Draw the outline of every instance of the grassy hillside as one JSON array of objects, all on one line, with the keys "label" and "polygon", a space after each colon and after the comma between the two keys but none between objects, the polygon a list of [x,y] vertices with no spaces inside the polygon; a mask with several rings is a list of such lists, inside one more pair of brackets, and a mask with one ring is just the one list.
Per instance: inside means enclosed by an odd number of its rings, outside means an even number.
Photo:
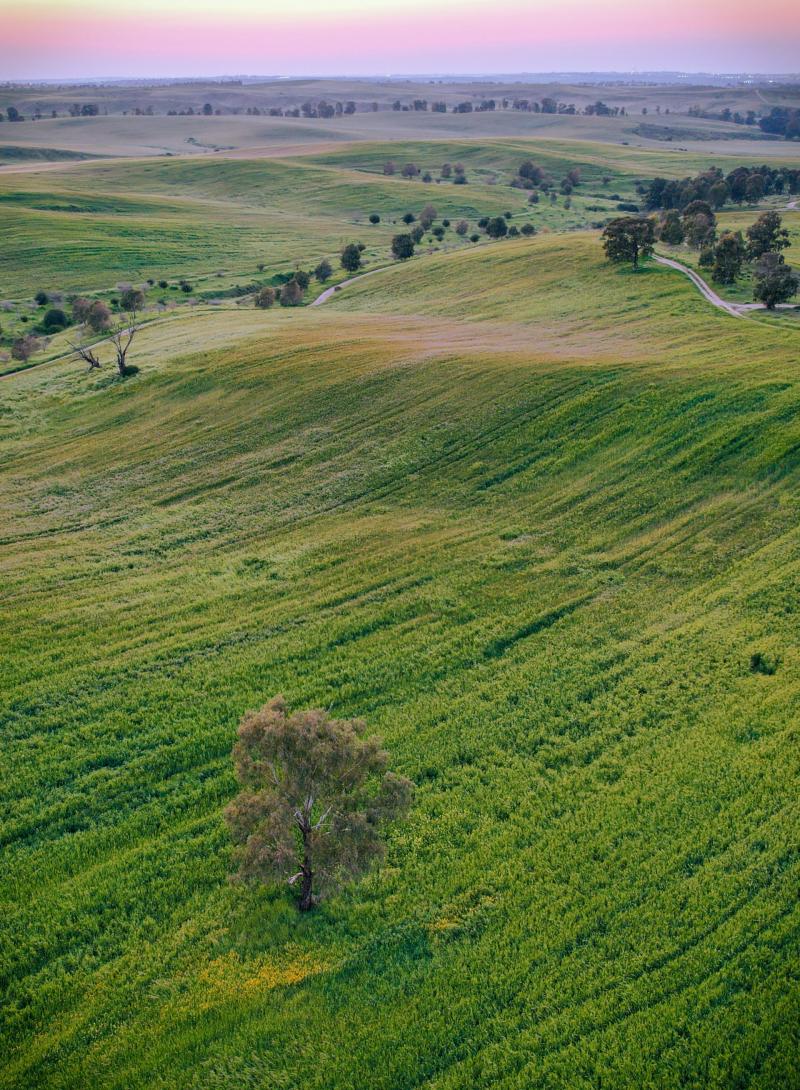
[{"label": "grassy hillside", "polygon": [[[121,1090],[268,1086],[347,1090],[702,1087],[789,1090],[796,1086],[798,911],[797,783],[800,383],[791,331],[732,320],[706,306],[685,280],[663,268],[637,276],[601,265],[595,239],[578,235],[445,255],[380,274],[314,312],[250,314],[237,343],[229,313],[203,315],[197,327],[151,329],[139,374],[123,382],[55,365],[0,381],[1,590],[4,843],[2,1087]],[[396,767],[419,784],[412,820],[394,831],[385,868],[303,919],[284,895],[232,889],[221,809],[235,789],[228,756],[239,715],[279,690],[293,703],[361,715],[386,736]]]}]

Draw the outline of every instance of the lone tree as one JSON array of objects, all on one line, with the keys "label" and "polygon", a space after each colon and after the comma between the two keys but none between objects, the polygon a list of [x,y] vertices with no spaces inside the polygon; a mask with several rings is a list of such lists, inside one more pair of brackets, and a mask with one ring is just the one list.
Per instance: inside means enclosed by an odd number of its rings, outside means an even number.
[{"label": "lone tree", "polygon": [[762,255],[754,268],[753,291],[754,299],[764,303],[768,310],[772,310],[780,303],[788,302],[800,289],[800,278],[793,268],[785,263],[783,254],[769,252]]},{"label": "lone tree", "polygon": [[648,256],[653,252],[655,236],[653,219],[631,216],[617,218],[608,223],[603,232],[602,238],[606,255],[609,261],[616,263],[630,262],[635,270],[639,268],[639,259]]},{"label": "lone tree", "polygon": [[323,283],[330,279],[333,273],[333,269],[330,263],[327,259],[323,259],[316,267],[314,270],[314,275],[318,282]]},{"label": "lone tree", "polygon": [[135,312],[144,308],[145,302],[145,298],[144,294],[140,289],[129,287],[122,291],[120,299],[120,306],[122,310],[129,312]]},{"label": "lone tree", "polygon": [[115,360],[119,375],[123,377],[136,372],[137,368],[132,368],[127,365],[127,355],[137,332],[141,326],[137,316],[137,310],[132,307],[128,317],[117,324],[111,330],[109,336],[115,351]]},{"label": "lone tree", "polygon": [[407,260],[413,256],[415,244],[411,234],[398,234],[393,237],[391,244],[392,255],[399,260]]},{"label": "lone tree", "polygon": [[357,243],[350,243],[344,247],[341,253],[341,264],[344,269],[349,272],[356,272],[361,266],[361,250]]},{"label": "lone tree", "polygon": [[288,711],[284,698],[278,695],[260,710],[243,716],[233,751],[235,773],[244,790],[225,808],[225,819],[236,848],[237,880],[288,884],[296,889],[299,911],[308,911],[333,889],[364,874],[385,849],[380,835],[383,824],[405,814],[410,804],[414,785],[407,779],[386,771],[388,756],[377,737],[365,735],[366,726],[362,720],[332,720],[324,710]]},{"label": "lone tree", "polygon": [[745,246],[740,232],[727,232],[721,238],[714,250],[714,261],[712,269],[712,278],[716,283],[725,284],[734,284],[740,273],[745,257]]},{"label": "lone tree", "polygon": [[761,215],[747,230],[747,256],[749,261],[757,261],[763,254],[771,252],[776,253],[790,245],[788,230],[782,227],[782,221],[780,215],[774,211],[770,211]]}]

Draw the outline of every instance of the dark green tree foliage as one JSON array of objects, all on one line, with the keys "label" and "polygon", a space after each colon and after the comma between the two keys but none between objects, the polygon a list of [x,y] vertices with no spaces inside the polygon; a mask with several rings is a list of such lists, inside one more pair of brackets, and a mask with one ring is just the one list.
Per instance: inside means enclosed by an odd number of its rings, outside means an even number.
[{"label": "dark green tree foliage", "polygon": [[70,324],[67,316],[63,310],[59,308],[52,308],[46,312],[42,321],[42,326],[45,332],[52,333],[62,330]]},{"label": "dark green tree foliage", "polygon": [[777,253],[789,246],[790,242],[788,231],[782,227],[782,221],[780,215],[773,210],[762,214],[747,230],[747,254],[748,260],[755,261],[764,254],[770,252]]},{"label": "dark green tree foliage", "polygon": [[716,233],[716,218],[710,205],[707,201],[697,200],[690,203],[683,211],[682,223],[686,244],[697,249],[713,245]]},{"label": "dark green tree foliage", "polygon": [[677,210],[669,210],[662,214],[658,227],[658,236],[660,240],[669,245],[680,245],[684,240],[684,230],[681,216]]},{"label": "dark green tree foliage", "polygon": [[764,303],[768,309],[774,309],[778,304],[787,302],[800,290],[800,278],[790,266],[786,264],[782,254],[769,252],[760,257],[755,267],[753,281],[753,291],[754,299]]},{"label": "dark green tree foliage", "polygon": [[323,259],[316,267],[314,270],[314,275],[318,282],[325,283],[332,275],[333,269],[330,263],[327,259]]},{"label": "dark green tree foliage", "polygon": [[361,250],[357,243],[350,243],[343,248],[341,255],[341,264],[344,269],[349,272],[356,272],[361,266]]},{"label": "dark green tree foliage", "polygon": [[407,812],[414,787],[408,779],[386,771],[388,756],[377,737],[365,735],[366,727],[362,720],[334,720],[323,710],[289,712],[283,697],[277,696],[257,712],[247,713],[240,723],[233,757],[235,772],[243,790],[226,808],[225,819],[236,846],[237,880],[288,884],[297,891],[298,908],[306,912],[335,887],[362,876],[383,853],[382,826]]},{"label": "dark green tree foliage", "polygon": [[638,268],[640,259],[652,254],[655,240],[654,222],[650,217],[628,216],[616,218],[606,225],[602,237],[607,259],[615,263],[631,263],[634,269]]},{"label": "dark green tree foliage", "polygon": [[303,270],[297,269],[293,278],[298,284],[303,292],[307,290],[311,278],[309,273]]},{"label": "dark green tree foliage", "polygon": [[485,229],[490,238],[498,239],[504,237],[508,231],[507,223],[504,217],[498,216],[488,220]]},{"label": "dark green tree foliage", "polygon": [[399,260],[406,260],[413,256],[415,244],[411,234],[398,234],[393,237],[391,244],[392,255]]},{"label": "dark green tree foliage", "polygon": [[380,216],[376,213],[374,213],[369,215],[369,222],[374,225],[380,224]]},{"label": "dark green tree foliage", "polygon": [[729,285],[734,283],[740,274],[746,255],[745,246],[740,232],[727,232],[721,237],[714,250],[714,261],[712,269],[712,278],[716,283]]}]

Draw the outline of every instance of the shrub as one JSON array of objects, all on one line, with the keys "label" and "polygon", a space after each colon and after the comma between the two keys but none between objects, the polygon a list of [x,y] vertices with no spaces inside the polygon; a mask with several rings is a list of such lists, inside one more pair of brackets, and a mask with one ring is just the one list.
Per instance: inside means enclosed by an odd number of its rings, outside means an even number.
[{"label": "shrub", "polygon": [[276,298],[276,293],[273,287],[268,286],[264,286],[255,294],[254,303],[257,308],[264,309],[269,309],[274,305]]},{"label": "shrub", "polygon": [[435,238],[440,241],[444,238],[445,232],[444,228],[440,226],[436,226],[433,230],[432,233]]},{"label": "shrub", "polygon": [[294,274],[293,278],[299,285],[303,293],[307,290],[310,283],[311,276],[308,272],[301,270],[297,270]]},{"label": "shrub", "polygon": [[64,329],[70,324],[67,316],[63,310],[59,308],[52,308],[46,312],[42,321],[42,325],[46,333],[53,333]]},{"label": "shrub", "polygon": [[374,225],[380,223],[380,215],[374,213],[369,216],[369,222]]},{"label": "shrub", "polygon": [[25,362],[36,352],[40,350],[41,346],[41,342],[34,335],[27,334],[14,340],[11,347],[11,355],[13,359],[21,362]]},{"label": "shrub", "polygon": [[403,222],[407,225],[409,225],[414,222],[416,218],[414,214],[410,212],[407,212],[401,217]]},{"label": "shrub", "polygon": [[518,229],[516,225],[513,225],[509,228],[508,233],[509,237],[519,237],[520,233],[519,227]]},{"label": "shrub", "polygon": [[169,286],[168,281],[163,279],[161,279],[158,283],[159,287],[163,290],[168,288]]},{"label": "shrub", "polygon": [[424,231],[421,226],[417,225],[410,231],[411,237],[415,244],[419,244],[422,240],[424,236]]},{"label": "shrub", "polygon": [[473,243],[477,243],[480,239],[480,235],[476,233],[473,233],[470,237],[470,241]]},{"label": "shrub", "polygon": [[450,220],[446,218],[442,220],[442,226],[445,228],[449,228],[450,224]]},{"label": "shrub", "polygon": [[468,221],[462,219],[457,222],[455,226],[455,230],[458,235],[463,236],[467,234],[468,228]]},{"label": "shrub", "polygon": [[49,300],[48,294],[44,291],[40,290],[35,294],[34,299],[38,306],[43,306],[47,304]]},{"label": "shrub", "polygon": [[522,235],[528,237],[532,236],[536,233],[536,229],[532,223],[528,222],[523,224],[520,230]]}]

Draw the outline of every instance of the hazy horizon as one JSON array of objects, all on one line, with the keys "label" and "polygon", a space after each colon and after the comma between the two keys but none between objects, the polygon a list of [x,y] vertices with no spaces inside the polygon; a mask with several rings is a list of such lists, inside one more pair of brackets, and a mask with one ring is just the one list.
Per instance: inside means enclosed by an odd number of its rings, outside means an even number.
[{"label": "hazy horizon", "polygon": [[338,78],[464,76],[511,74],[665,72],[784,75],[797,69],[800,9],[786,0],[765,0],[756,11],[743,0],[709,0],[700,6],[689,0],[676,0],[662,13],[644,9],[636,0],[614,0],[600,11],[591,0],[563,0],[556,11],[543,0],[500,0],[491,6],[472,0],[308,0],[300,10],[287,13],[284,5],[234,0],[222,7],[211,0],[145,0],[133,11],[115,11],[95,0],[13,0],[3,3],[4,42],[0,50],[0,81],[221,78],[246,73],[275,73],[274,78]]}]

